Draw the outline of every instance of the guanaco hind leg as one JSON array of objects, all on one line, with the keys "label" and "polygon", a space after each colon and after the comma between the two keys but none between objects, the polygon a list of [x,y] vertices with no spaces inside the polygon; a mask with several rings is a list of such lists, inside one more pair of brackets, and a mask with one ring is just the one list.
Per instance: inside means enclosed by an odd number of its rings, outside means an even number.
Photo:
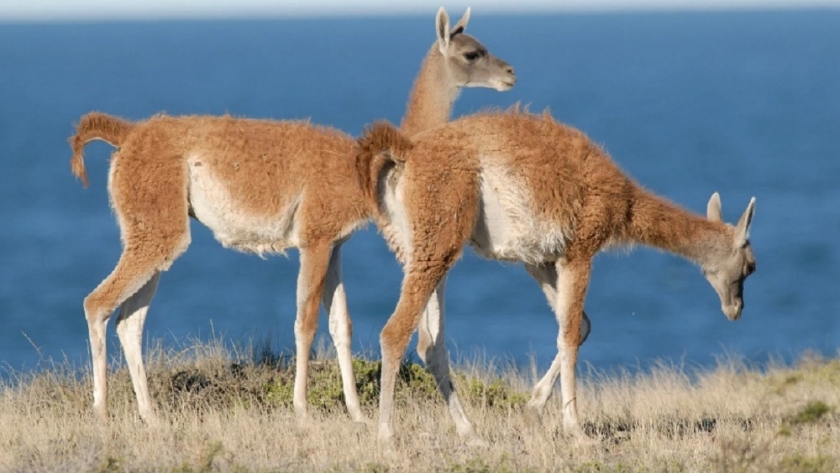
[{"label": "guanaco hind leg", "polygon": [[418,338],[417,353],[435,378],[437,387],[443,397],[460,436],[466,438],[473,444],[483,445],[484,443],[477,435],[464,410],[452,383],[448,354],[445,346],[444,333],[445,314],[444,305],[446,276],[444,275],[427,304],[421,315],[418,327]]},{"label": "guanaco hind leg", "polygon": [[[94,410],[101,419],[107,418],[107,374],[106,329],[108,320],[115,309],[123,304],[118,331],[126,356],[139,404],[141,416],[151,421],[153,416],[151,405],[145,388],[146,382],[139,348],[143,324],[149,304],[154,294],[160,269],[154,265],[146,263],[141,251],[128,247],[123,253],[115,269],[84,301],[85,314],[88,322],[93,366],[93,384]],[[145,394],[146,399],[139,398]]]},{"label": "guanaco hind leg", "polygon": [[421,314],[434,291],[444,276],[448,267],[442,263],[437,265],[427,265],[421,270],[412,271],[409,266],[406,271],[400,297],[395,310],[383,329],[380,336],[382,363],[380,399],[379,438],[385,440],[390,440],[393,436],[393,413],[395,385],[400,363],[405,352],[411,336],[417,328]]},{"label": "guanaco hind leg", "polygon": [[[107,379],[106,332],[107,322],[114,310],[125,303],[120,320],[120,333],[135,388],[142,390],[146,383],[138,345],[146,312],[157,285],[157,274],[168,269],[172,262],[185,251],[190,241],[186,173],[183,162],[178,156],[163,157],[152,164],[132,153],[131,146],[127,145],[113,157],[109,187],[113,208],[120,226],[124,249],[114,270],[84,301],[85,314],[88,322],[92,355],[94,411],[100,418],[107,419]],[[137,392],[142,416],[154,416],[147,393]]]},{"label": "guanaco hind leg", "polygon": [[156,272],[148,282],[137,292],[122,304],[120,312],[116,321],[116,329],[125,355],[138,405],[140,417],[149,423],[154,423],[156,419],[154,406],[148,390],[148,384],[142,357],[142,337],[144,325],[148,310],[156,291],[161,272]]}]

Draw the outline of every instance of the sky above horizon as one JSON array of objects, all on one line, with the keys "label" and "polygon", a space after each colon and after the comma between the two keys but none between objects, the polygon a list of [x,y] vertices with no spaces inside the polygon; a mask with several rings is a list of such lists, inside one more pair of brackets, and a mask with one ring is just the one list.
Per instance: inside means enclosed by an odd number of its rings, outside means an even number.
[{"label": "sky above horizon", "polygon": [[705,10],[804,8],[840,8],[840,0],[562,0],[490,0],[445,2],[425,0],[360,0],[352,2],[345,0],[79,0],[0,0],[0,21],[113,19],[200,18],[248,18],[308,16],[399,15],[433,12],[442,4],[449,10],[463,10],[467,5],[482,13],[519,12],[523,13],[534,12],[622,11],[629,10]]}]

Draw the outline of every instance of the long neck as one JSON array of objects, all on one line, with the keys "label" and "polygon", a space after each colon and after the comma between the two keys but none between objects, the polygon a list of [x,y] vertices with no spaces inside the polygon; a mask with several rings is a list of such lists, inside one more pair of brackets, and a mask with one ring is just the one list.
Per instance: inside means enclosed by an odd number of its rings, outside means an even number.
[{"label": "long neck", "polygon": [[729,249],[732,239],[731,231],[728,226],[721,222],[711,221],[705,218],[691,213],[641,188],[637,188],[634,193],[634,197],[628,213],[627,232],[624,236],[627,242],[638,243],[650,246],[680,255],[703,266],[723,254]]},{"label": "long neck", "polygon": [[401,123],[400,131],[407,136],[412,136],[423,131],[448,122],[450,118],[453,105],[459,91],[458,86],[452,83],[448,75],[445,65],[445,59],[435,43],[430,50],[423,62],[410,94],[407,109]]}]

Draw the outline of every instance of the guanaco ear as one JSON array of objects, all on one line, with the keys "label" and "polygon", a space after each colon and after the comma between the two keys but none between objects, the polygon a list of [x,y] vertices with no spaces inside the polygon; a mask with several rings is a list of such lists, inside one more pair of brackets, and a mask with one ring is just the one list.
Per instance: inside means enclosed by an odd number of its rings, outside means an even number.
[{"label": "guanaco ear", "polygon": [[450,29],[450,24],[448,15],[443,7],[440,7],[436,16],[436,29],[438,45],[441,53],[445,55],[450,43],[451,36]]},{"label": "guanaco ear", "polygon": [[755,198],[752,197],[745,211],[737,223],[735,230],[735,241],[738,246],[742,246],[746,243],[749,236],[749,231],[754,214],[755,204]]},{"label": "guanaco ear", "polygon": [[721,203],[719,194],[715,192],[711,197],[707,205],[707,219],[711,221],[722,222]]},{"label": "guanaco ear", "polygon": [[456,34],[460,34],[464,32],[470,17],[471,9],[472,8],[468,7],[460,20],[456,24],[452,29],[450,33],[450,38],[456,35]]}]

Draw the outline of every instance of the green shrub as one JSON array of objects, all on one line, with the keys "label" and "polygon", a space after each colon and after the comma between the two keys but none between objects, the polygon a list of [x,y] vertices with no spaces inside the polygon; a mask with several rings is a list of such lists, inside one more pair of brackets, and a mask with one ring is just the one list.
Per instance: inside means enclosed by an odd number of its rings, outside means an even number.
[{"label": "green shrub", "polygon": [[825,415],[831,412],[832,410],[828,405],[821,401],[810,401],[800,410],[788,418],[788,422],[792,425],[797,425],[810,424],[818,421]]}]

